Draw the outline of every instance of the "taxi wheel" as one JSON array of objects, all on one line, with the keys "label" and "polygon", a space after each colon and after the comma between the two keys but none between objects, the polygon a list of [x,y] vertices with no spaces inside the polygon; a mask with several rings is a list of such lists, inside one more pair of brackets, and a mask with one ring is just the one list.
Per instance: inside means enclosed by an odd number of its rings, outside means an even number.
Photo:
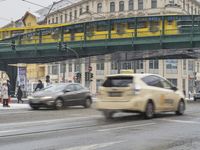
[{"label": "taxi wheel", "polygon": [[64,104],[63,100],[59,99],[58,98],[55,102],[55,109],[60,110],[64,108]]},{"label": "taxi wheel", "polygon": [[146,107],[145,114],[144,112],[145,119],[150,119],[154,117],[154,106],[152,102],[148,102]]},{"label": "taxi wheel", "polygon": [[103,114],[105,118],[109,120],[113,118],[114,112],[112,111],[103,111]]},{"label": "taxi wheel", "polygon": [[182,101],[180,101],[178,106],[178,110],[176,112],[177,115],[183,115],[185,110],[185,103]]}]

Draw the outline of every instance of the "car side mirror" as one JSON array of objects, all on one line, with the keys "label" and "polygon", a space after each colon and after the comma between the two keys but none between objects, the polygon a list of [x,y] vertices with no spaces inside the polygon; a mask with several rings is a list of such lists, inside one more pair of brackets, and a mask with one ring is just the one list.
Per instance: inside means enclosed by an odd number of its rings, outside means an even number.
[{"label": "car side mirror", "polygon": [[171,88],[173,91],[177,91],[178,90],[177,87],[173,87]]}]

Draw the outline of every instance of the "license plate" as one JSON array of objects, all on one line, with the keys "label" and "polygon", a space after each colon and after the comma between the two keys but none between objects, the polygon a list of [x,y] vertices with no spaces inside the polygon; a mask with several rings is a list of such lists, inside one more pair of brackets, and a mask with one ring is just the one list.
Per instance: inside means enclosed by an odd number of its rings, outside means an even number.
[{"label": "license plate", "polygon": [[122,96],[121,92],[110,92],[109,95],[111,97],[121,97]]}]

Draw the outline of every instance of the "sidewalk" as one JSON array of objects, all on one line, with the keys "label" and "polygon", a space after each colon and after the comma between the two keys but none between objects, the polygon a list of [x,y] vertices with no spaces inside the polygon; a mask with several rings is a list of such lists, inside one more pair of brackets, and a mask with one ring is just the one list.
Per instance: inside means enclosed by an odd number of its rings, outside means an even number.
[{"label": "sidewalk", "polygon": [[0,110],[11,110],[22,109],[20,110],[25,109],[30,109],[30,108],[29,104],[16,104],[12,103],[8,105],[11,107],[3,107],[2,103],[1,105],[0,103]]}]

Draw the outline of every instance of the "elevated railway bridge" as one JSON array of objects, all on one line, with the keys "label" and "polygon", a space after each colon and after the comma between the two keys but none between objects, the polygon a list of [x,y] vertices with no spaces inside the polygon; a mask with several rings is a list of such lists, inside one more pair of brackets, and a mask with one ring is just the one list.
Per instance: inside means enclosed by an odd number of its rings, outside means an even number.
[{"label": "elevated railway bridge", "polygon": [[195,59],[200,57],[200,15],[191,15],[179,16],[160,16],[138,17],[123,18],[80,23],[63,25],[50,28],[39,28],[36,30],[31,32],[12,35],[8,38],[3,38],[0,42],[0,70],[6,71],[13,84],[16,80],[16,68],[8,65],[10,64],[23,63],[46,63],[60,61],[70,59],[101,55],[107,54],[111,54],[111,59],[128,60],[157,59],[188,59],[186,58]]}]

